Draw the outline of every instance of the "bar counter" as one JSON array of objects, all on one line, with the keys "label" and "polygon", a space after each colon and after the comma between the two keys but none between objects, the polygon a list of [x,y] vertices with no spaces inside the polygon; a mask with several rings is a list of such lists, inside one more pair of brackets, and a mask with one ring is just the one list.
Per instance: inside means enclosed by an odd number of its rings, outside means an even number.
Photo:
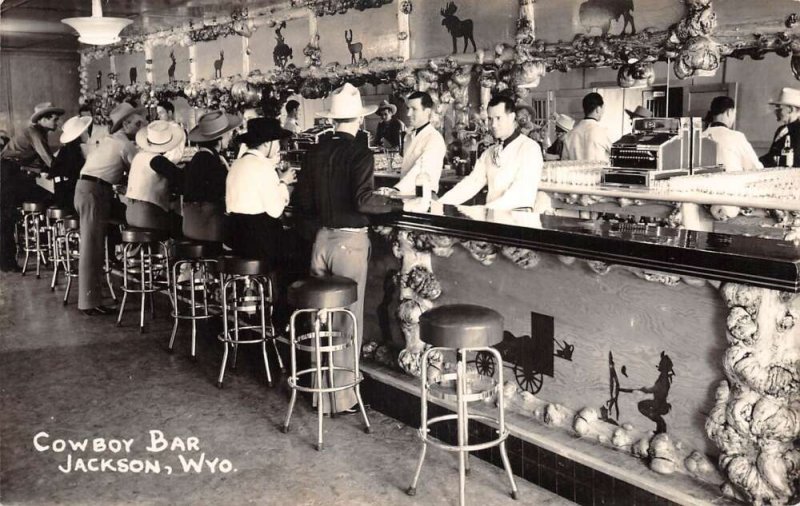
[{"label": "bar counter", "polygon": [[[366,367],[388,368],[418,377],[420,355],[425,347],[418,330],[419,315],[437,305],[467,302],[492,308],[504,315],[506,336],[499,346],[506,370],[504,393],[517,418],[530,422],[518,431],[540,446],[649,493],[682,504],[701,504],[728,500],[780,502],[786,500],[794,471],[783,464],[799,456],[792,443],[800,434],[798,404],[800,389],[800,327],[794,324],[800,316],[800,245],[790,241],[703,232],[641,224],[616,223],[531,213],[487,211],[484,207],[435,206],[432,213],[402,213],[378,217],[373,224],[381,239],[374,239],[365,306]],[[480,374],[492,374],[496,365],[476,356],[470,365]],[[562,435],[568,446],[546,442],[554,430]],[[618,467],[608,464],[625,456],[632,462]]]}]

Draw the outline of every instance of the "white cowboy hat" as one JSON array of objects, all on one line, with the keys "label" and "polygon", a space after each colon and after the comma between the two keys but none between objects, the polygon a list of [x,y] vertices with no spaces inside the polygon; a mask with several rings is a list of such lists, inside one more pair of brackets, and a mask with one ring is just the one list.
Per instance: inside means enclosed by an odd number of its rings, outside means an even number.
[{"label": "white cowboy hat", "polygon": [[200,117],[196,126],[189,132],[188,137],[191,142],[205,142],[214,140],[220,138],[225,133],[240,125],[243,120],[238,116],[227,114],[222,111],[211,111]]},{"label": "white cowboy hat", "polygon": [[56,107],[50,102],[46,102],[35,105],[34,112],[30,118],[30,123],[36,123],[42,116],[54,113],[61,115],[65,113],[64,109]]},{"label": "white cowboy hat", "polygon": [[391,111],[392,115],[395,115],[397,112],[397,106],[388,102],[387,100],[383,100],[378,106],[376,112],[379,113],[383,110],[387,109]]},{"label": "white cowboy hat", "polygon": [[112,134],[121,128],[123,121],[128,117],[134,114],[144,115],[144,108],[136,108],[127,102],[122,102],[113,109],[109,114],[111,125],[109,128],[109,133]]},{"label": "white cowboy hat", "polygon": [[571,131],[574,126],[575,122],[573,118],[565,114],[557,114],[555,121],[555,126],[567,132]]},{"label": "white cowboy hat", "polygon": [[66,144],[76,139],[81,136],[83,132],[87,130],[92,123],[92,117],[87,117],[75,116],[68,119],[64,124],[62,128],[62,133],[59,140],[62,144]]},{"label": "white cowboy hat", "polygon": [[183,129],[177,124],[171,122],[160,120],[151,122],[147,127],[139,129],[136,135],[136,142],[139,147],[146,151],[156,153],[164,153],[184,144],[185,140],[185,135]]},{"label": "white cowboy hat", "polygon": [[779,98],[775,101],[768,102],[771,104],[774,105],[787,105],[800,108],[800,90],[792,88],[784,87],[781,91]]},{"label": "white cowboy hat", "polygon": [[349,83],[345,83],[343,86],[335,90],[331,94],[331,106],[330,110],[319,113],[316,116],[335,119],[351,119],[366,116],[374,113],[379,108],[375,105],[364,107],[360,92],[356,87]]}]

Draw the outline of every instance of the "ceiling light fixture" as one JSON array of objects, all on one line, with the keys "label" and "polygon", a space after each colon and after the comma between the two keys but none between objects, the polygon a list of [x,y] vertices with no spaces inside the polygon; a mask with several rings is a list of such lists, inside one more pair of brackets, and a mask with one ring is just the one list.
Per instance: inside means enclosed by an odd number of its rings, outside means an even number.
[{"label": "ceiling light fixture", "polygon": [[68,25],[77,31],[79,35],[79,42],[87,44],[98,45],[106,45],[115,43],[121,40],[119,34],[125,27],[132,23],[132,20],[124,18],[107,17],[103,17],[102,13],[101,0],[92,0],[92,17],[80,17],[63,19],[62,22]]}]

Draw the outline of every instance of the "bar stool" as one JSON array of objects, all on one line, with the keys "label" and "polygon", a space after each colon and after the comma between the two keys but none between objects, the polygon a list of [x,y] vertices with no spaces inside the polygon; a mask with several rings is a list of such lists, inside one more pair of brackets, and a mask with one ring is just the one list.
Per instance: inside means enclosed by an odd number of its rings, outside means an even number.
[{"label": "bar stool", "polygon": [[[503,392],[503,364],[501,354],[492,346],[502,342],[503,319],[500,314],[490,309],[474,305],[457,304],[437,307],[420,316],[420,333],[423,341],[433,346],[423,353],[421,364],[421,424],[419,435],[422,442],[422,450],[411,486],[407,490],[407,495],[414,496],[428,445],[459,453],[459,505],[465,505],[465,480],[469,467],[469,452],[499,446],[502,460],[512,488],[511,496],[517,500],[518,491],[510,466],[505,446],[508,432],[505,426]],[[497,376],[493,378],[481,376],[471,382],[466,373],[467,353],[490,352],[497,364]],[[428,381],[429,358],[434,351],[438,354],[456,352],[456,373],[444,372],[439,378]],[[429,425],[456,419],[458,427],[458,445],[450,445],[429,437]],[[468,444],[468,424],[470,420],[480,420],[497,427],[497,437],[488,442]],[[427,403],[429,395],[457,402],[457,413],[427,418]],[[468,403],[482,401],[497,393],[497,418],[469,413]]]},{"label": "bar stool", "polygon": [[[317,393],[318,428],[317,451],[323,450],[323,404],[322,395],[330,394],[331,417],[336,403],[336,392],[348,389],[354,389],[358,405],[364,420],[366,433],[372,432],[360,392],[360,383],[363,379],[359,365],[359,357],[360,351],[357,346],[358,326],[355,315],[345,307],[357,302],[357,283],[349,278],[337,276],[313,277],[292,283],[288,290],[289,304],[296,308],[290,318],[290,339],[291,373],[287,383],[292,390],[288,411],[281,431],[287,434],[298,391]],[[298,371],[296,355],[298,350],[315,353],[315,363],[313,367]],[[334,353],[349,348],[353,351],[354,367],[335,366]],[[333,320],[335,315],[342,315],[352,321],[352,334],[346,335],[342,330],[333,330]],[[313,331],[297,336],[296,322],[300,315],[309,315],[313,324]],[[345,371],[353,374],[353,380],[343,385],[335,385],[334,378],[334,371]],[[299,377],[314,375],[315,384],[309,387],[298,385]],[[327,373],[330,387],[323,386],[323,373]],[[327,354],[327,363],[323,365],[323,354]],[[302,344],[306,341],[312,341],[308,344]]]},{"label": "bar stool", "polygon": [[40,279],[40,267],[41,263],[48,263],[45,254],[45,247],[42,246],[41,234],[46,232],[44,221],[44,213],[46,208],[44,204],[40,202],[24,202],[22,206],[22,214],[23,226],[25,259],[22,269],[22,275],[26,275],[30,254],[35,252],[36,258],[36,277]]},{"label": "bar stool", "polygon": [[[176,260],[172,267],[172,289],[174,305],[172,313],[174,324],[168,348],[172,352],[180,320],[190,320],[192,325],[191,358],[196,361],[196,324],[198,320],[204,320],[217,316],[209,311],[207,274],[216,272],[217,258],[212,258],[220,254],[222,250],[222,243],[215,243],[195,241],[180,241],[172,245],[171,257]],[[189,314],[181,312],[178,297],[178,291],[190,294],[190,301],[188,305]],[[190,278],[186,281],[179,281],[179,272],[185,265],[189,269]],[[202,304],[196,303],[196,291],[202,292]],[[199,282],[195,277],[200,276]]]},{"label": "bar stool", "polygon": [[63,299],[63,305],[67,305],[73,279],[78,277],[78,269],[80,250],[80,231],[79,233],[80,222],[77,217],[68,217],[61,220],[61,225],[64,231],[63,235],[57,238],[56,247],[58,257],[54,262],[54,281],[59,262],[63,266],[64,272],[67,282]]},{"label": "bar stool", "polygon": [[51,290],[55,290],[59,268],[64,266],[64,260],[60,255],[60,246],[62,245],[66,232],[63,223],[63,219],[74,216],[72,209],[60,208],[52,206],[46,209],[46,222],[49,250],[49,256],[53,264],[53,273],[50,286]]},{"label": "bar stool", "polygon": [[[121,232],[123,247],[123,295],[117,320],[117,326],[121,325],[128,293],[140,294],[140,313],[139,324],[140,334],[145,332],[144,322],[145,302],[149,294],[151,315],[155,314],[153,295],[165,289],[170,297],[169,290],[169,252],[165,242],[168,238],[168,233],[163,230],[128,227]],[[158,279],[162,273],[165,279]],[[138,279],[134,276],[138,274]]]},{"label": "bar stool", "polygon": [[[275,342],[276,335],[272,320],[273,289],[267,262],[255,259],[249,259],[232,256],[223,256],[218,259],[218,268],[220,275],[223,316],[223,332],[217,336],[224,345],[224,352],[217,383],[218,388],[223,388],[223,381],[228,359],[229,347],[233,348],[233,360],[232,369],[235,369],[239,344],[261,344],[263,358],[269,388],[273,385],[272,377],[269,365],[266,344],[267,340],[271,340],[277,356],[280,369],[285,369]],[[258,314],[257,322],[250,323],[244,318],[244,314]],[[241,336],[241,331],[252,331],[257,334],[251,339],[246,339]],[[229,328],[232,320],[234,329]],[[252,294],[255,289],[258,294]]]}]

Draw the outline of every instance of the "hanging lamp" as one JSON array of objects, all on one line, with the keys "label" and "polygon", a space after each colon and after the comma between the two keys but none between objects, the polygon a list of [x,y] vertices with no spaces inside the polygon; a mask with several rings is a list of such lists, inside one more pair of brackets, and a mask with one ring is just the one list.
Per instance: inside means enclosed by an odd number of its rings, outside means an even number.
[{"label": "hanging lamp", "polygon": [[125,18],[103,17],[102,13],[101,0],[92,0],[92,17],[80,17],[63,19],[62,22],[68,25],[77,31],[79,35],[79,42],[94,45],[106,45],[118,42],[120,41],[120,32],[133,21]]}]

